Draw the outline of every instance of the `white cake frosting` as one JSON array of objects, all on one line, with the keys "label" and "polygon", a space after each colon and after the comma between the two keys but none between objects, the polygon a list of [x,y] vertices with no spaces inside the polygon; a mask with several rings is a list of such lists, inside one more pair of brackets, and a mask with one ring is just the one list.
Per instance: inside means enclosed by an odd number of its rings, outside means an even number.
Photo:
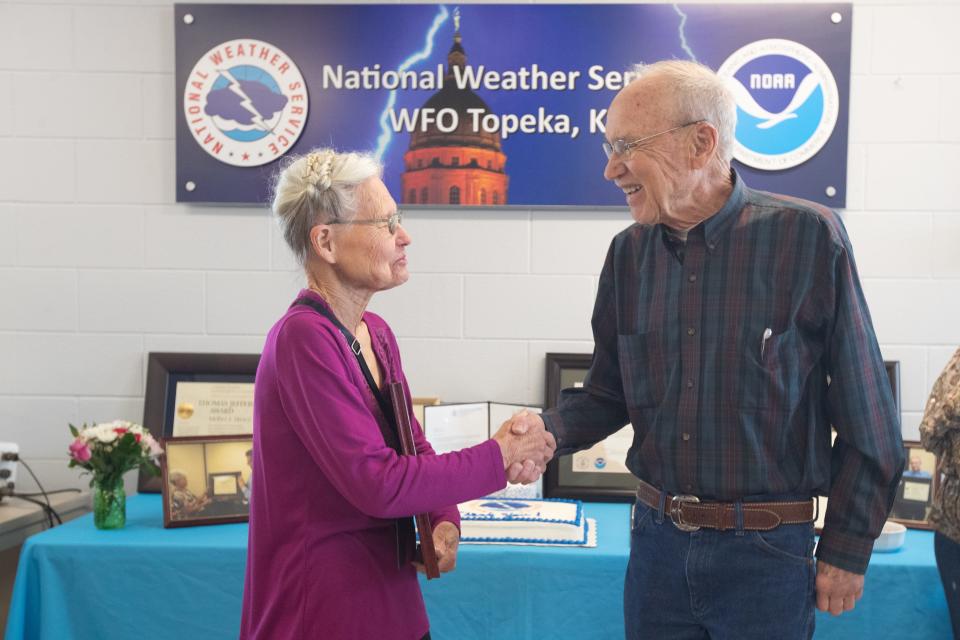
[{"label": "white cake frosting", "polygon": [[527,544],[556,544],[585,545],[588,540],[588,524],[584,516],[581,502],[572,500],[487,497],[483,499],[469,501],[459,505],[461,517],[461,540],[465,542],[501,542]]}]

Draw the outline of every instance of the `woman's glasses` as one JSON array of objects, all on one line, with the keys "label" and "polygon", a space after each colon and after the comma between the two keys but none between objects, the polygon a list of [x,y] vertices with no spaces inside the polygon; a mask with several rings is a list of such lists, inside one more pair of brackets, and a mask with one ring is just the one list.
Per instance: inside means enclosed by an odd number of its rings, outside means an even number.
[{"label": "woman's glasses", "polygon": [[388,217],[384,218],[380,218],[344,221],[338,220],[332,221],[326,224],[348,224],[381,225],[386,223],[388,231],[392,235],[396,234],[397,229],[402,223],[403,214],[399,210]]}]

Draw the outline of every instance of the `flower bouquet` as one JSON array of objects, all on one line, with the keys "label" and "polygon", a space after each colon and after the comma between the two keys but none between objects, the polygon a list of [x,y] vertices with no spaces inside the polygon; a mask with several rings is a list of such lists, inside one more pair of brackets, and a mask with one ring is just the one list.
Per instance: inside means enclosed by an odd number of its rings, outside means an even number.
[{"label": "flower bouquet", "polygon": [[79,428],[71,424],[70,430],[75,439],[69,446],[70,468],[81,467],[92,475],[90,485],[94,490],[94,523],[98,529],[111,529],[122,528],[125,523],[125,496],[123,476],[127,471],[141,467],[154,476],[160,472],[155,460],[162,454],[162,449],[152,435],[141,426],[127,421],[118,420]]}]

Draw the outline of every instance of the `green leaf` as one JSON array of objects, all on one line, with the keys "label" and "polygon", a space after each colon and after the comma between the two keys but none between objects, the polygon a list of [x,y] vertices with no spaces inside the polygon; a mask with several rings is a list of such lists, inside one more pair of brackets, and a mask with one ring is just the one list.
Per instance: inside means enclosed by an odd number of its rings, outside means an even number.
[{"label": "green leaf", "polygon": [[77,428],[73,425],[69,423],[69,428],[71,433],[75,438],[79,436],[79,432]]}]

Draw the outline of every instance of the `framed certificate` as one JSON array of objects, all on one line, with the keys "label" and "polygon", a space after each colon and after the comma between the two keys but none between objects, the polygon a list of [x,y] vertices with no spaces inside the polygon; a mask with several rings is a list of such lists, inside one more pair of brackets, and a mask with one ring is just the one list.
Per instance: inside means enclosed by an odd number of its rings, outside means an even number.
[{"label": "framed certificate", "polygon": [[[525,410],[539,414],[543,409],[533,406],[485,401],[472,403],[459,403],[428,405],[424,407],[424,434],[437,454],[455,451],[482,443],[492,437],[501,426],[515,414]],[[509,484],[504,489],[489,495],[507,498],[543,498],[543,489],[542,478],[536,481],[527,485],[517,484]]]},{"label": "framed certificate", "polygon": [[[175,437],[200,437],[253,435],[253,384],[260,356],[256,354],[154,353],[148,355],[147,377],[143,424],[157,440]],[[156,493],[162,490],[161,478],[148,476],[141,471],[137,490],[142,493]]]},{"label": "framed certificate", "polygon": [[[550,498],[567,498],[597,501],[613,501],[632,502],[635,498],[637,479],[625,466],[626,455],[632,443],[634,429],[629,424],[587,450],[556,458],[549,463],[544,478],[544,496]],[[581,387],[592,360],[592,354],[547,353],[546,360],[545,408],[558,406],[561,389]]]},{"label": "framed certificate", "polygon": [[440,398],[432,396],[430,397],[412,397],[413,412],[417,422],[423,427],[425,418],[424,415],[424,408],[427,406],[434,406],[440,404]]}]

